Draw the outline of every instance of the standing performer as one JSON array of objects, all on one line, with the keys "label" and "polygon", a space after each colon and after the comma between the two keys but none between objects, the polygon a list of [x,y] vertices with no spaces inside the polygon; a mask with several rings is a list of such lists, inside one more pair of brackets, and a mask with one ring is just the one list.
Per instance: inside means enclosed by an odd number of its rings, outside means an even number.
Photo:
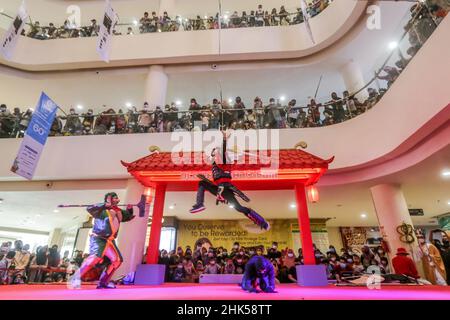
[{"label": "standing performer", "polygon": [[105,194],[104,203],[99,204],[88,207],[87,210],[91,216],[95,219],[90,242],[90,256],[85,260],[80,268],[71,279],[71,286],[74,288],[80,288],[80,280],[91,270],[101,263],[105,263],[104,259],[107,258],[106,266],[100,277],[97,289],[108,288],[115,288],[114,283],[110,282],[114,273],[119,267],[123,261],[123,259],[117,246],[115,240],[118,234],[120,223],[130,221],[134,218],[132,205],[128,205],[126,210],[122,210],[117,206],[120,201],[116,193],[113,192]]},{"label": "standing performer", "polygon": [[226,136],[224,132],[223,148],[222,153],[222,159],[224,164],[222,169],[216,162],[216,159],[219,155],[217,148],[212,151],[213,163],[212,174],[214,182],[211,181],[202,175],[198,175],[202,179],[199,183],[197,194],[196,203],[189,212],[194,213],[200,212],[206,209],[204,205],[204,193],[207,191],[216,196],[216,203],[229,203],[233,208],[242,213],[262,229],[269,230],[270,226],[268,222],[256,212],[250,208],[242,206],[236,198],[236,194],[247,203],[250,199],[231,183],[232,177],[229,168],[230,166],[226,164]]}]

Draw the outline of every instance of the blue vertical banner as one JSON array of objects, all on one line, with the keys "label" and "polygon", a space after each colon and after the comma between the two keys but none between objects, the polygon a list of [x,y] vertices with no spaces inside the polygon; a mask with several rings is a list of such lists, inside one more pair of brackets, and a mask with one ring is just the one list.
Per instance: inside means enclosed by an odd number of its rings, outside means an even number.
[{"label": "blue vertical banner", "polygon": [[56,104],[43,92],[38,103],[28,127],[16,158],[12,166],[11,171],[29,180],[33,178],[35,170],[39,161],[42,151],[44,147],[53,122],[58,108]]}]

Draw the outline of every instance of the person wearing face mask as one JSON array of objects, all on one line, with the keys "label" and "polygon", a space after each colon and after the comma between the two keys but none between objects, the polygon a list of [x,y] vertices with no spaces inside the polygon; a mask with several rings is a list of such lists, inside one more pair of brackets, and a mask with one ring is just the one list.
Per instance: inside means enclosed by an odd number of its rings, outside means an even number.
[{"label": "person wearing face mask", "polygon": [[93,129],[95,118],[93,114],[93,110],[92,109],[88,109],[88,112],[83,114],[82,115],[83,119],[82,123],[83,131],[83,135],[90,135],[93,133]]},{"label": "person wearing face mask", "polygon": [[335,270],[335,275],[337,282],[341,282],[344,277],[352,276],[353,274],[353,270],[351,261],[350,263],[348,262],[346,257],[340,257],[336,267]]},{"label": "person wearing face mask", "polygon": [[389,262],[387,258],[386,257],[382,257],[380,262],[379,266],[381,270],[381,273],[385,274],[389,274],[391,273],[389,265]]},{"label": "person wearing face mask", "polygon": [[359,275],[364,272],[365,268],[364,267],[361,263],[360,258],[358,255],[354,254],[352,257],[352,262],[353,274],[355,275]]},{"label": "person wearing face mask", "polygon": [[178,262],[177,266],[173,272],[172,281],[175,282],[183,282],[185,279],[185,271],[184,266],[182,262]]},{"label": "person wearing face mask", "polygon": [[170,259],[167,250],[163,249],[160,254],[159,258],[158,259],[158,264],[161,264],[166,266],[165,269],[165,281],[168,281],[169,279],[170,263]]},{"label": "person wearing face mask", "polygon": [[281,253],[278,249],[278,243],[274,241],[272,244],[272,247],[268,251],[267,257],[270,259],[274,259],[281,258]]},{"label": "person wearing face mask", "polygon": [[238,254],[240,246],[239,242],[235,242],[233,245],[230,255],[230,258],[233,258]]},{"label": "person wearing face mask", "polygon": [[25,279],[25,269],[30,261],[30,257],[31,255],[29,251],[28,252],[29,246],[28,244],[24,246],[22,241],[21,240],[17,240],[14,244],[15,248],[15,252],[16,252],[14,260],[15,269],[18,271],[14,273],[15,281],[15,283],[23,284]]},{"label": "person wearing face mask", "polygon": [[223,273],[226,274],[234,274],[235,272],[235,266],[232,259],[228,258],[226,261],[226,263],[223,268]]},{"label": "person wearing face mask", "polygon": [[444,264],[440,253],[438,249],[432,244],[426,242],[425,238],[421,233],[417,237],[419,245],[419,254],[421,258],[422,265],[425,273],[425,278],[433,284],[436,285],[447,285],[446,278],[446,272]]},{"label": "person wearing face mask", "polygon": [[206,267],[205,268],[204,273],[207,274],[220,274],[221,272],[220,266],[218,265],[216,260],[215,258],[211,258],[208,263]]},{"label": "person wearing face mask", "polygon": [[82,126],[79,115],[76,113],[74,108],[71,108],[70,111],[69,115],[65,116],[66,117],[61,117],[61,119],[65,119],[66,121],[63,132],[67,135],[77,135],[81,134],[82,130]]},{"label": "person wearing face mask", "polygon": [[0,261],[0,285],[6,284],[10,284],[12,280],[12,277],[10,276],[10,272],[8,269],[14,264],[14,260],[16,253],[16,251],[9,251]]},{"label": "person wearing face mask", "polygon": [[234,263],[235,267],[235,274],[243,274],[245,270],[245,263],[243,257],[238,255],[236,258]]},{"label": "person wearing face mask", "polygon": [[375,261],[376,259],[379,264],[381,263],[381,259],[386,257],[386,254],[384,250],[380,245],[376,250],[374,255]]},{"label": "person wearing face mask", "polygon": [[295,261],[296,259],[294,253],[292,249],[288,249],[286,256],[282,258],[282,264],[288,268],[288,269],[294,266],[295,266]]},{"label": "person wearing face mask", "polygon": [[330,279],[336,279],[336,275],[338,272],[339,263],[337,257],[338,256],[334,253],[332,253],[331,255],[330,253],[330,258],[327,265],[327,272],[330,276]]}]

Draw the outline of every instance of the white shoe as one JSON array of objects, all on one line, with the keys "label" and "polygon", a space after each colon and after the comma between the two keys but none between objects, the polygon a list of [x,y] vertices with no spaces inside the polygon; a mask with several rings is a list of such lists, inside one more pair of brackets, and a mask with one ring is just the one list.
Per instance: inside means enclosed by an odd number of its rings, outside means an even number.
[{"label": "white shoe", "polygon": [[81,289],[81,281],[80,272],[77,270],[72,276],[67,283],[67,287],[72,290]]}]

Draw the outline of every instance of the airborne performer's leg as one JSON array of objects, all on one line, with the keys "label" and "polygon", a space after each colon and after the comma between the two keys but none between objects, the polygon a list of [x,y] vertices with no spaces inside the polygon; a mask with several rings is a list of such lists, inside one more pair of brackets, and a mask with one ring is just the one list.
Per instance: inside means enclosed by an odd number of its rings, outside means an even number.
[{"label": "airborne performer's leg", "polygon": [[268,222],[261,216],[258,213],[251,209],[247,207],[242,206],[236,198],[234,194],[231,190],[227,189],[225,189],[222,195],[229,204],[233,206],[235,210],[242,213],[248,218],[253,221],[256,225],[260,226],[262,229],[269,230],[270,226]]},{"label": "airborne performer's leg", "polygon": [[205,191],[207,191],[216,196],[218,191],[218,187],[215,185],[202,180],[199,183],[197,192],[196,203],[190,211],[192,213],[196,213],[205,210],[204,201],[204,197]]}]

